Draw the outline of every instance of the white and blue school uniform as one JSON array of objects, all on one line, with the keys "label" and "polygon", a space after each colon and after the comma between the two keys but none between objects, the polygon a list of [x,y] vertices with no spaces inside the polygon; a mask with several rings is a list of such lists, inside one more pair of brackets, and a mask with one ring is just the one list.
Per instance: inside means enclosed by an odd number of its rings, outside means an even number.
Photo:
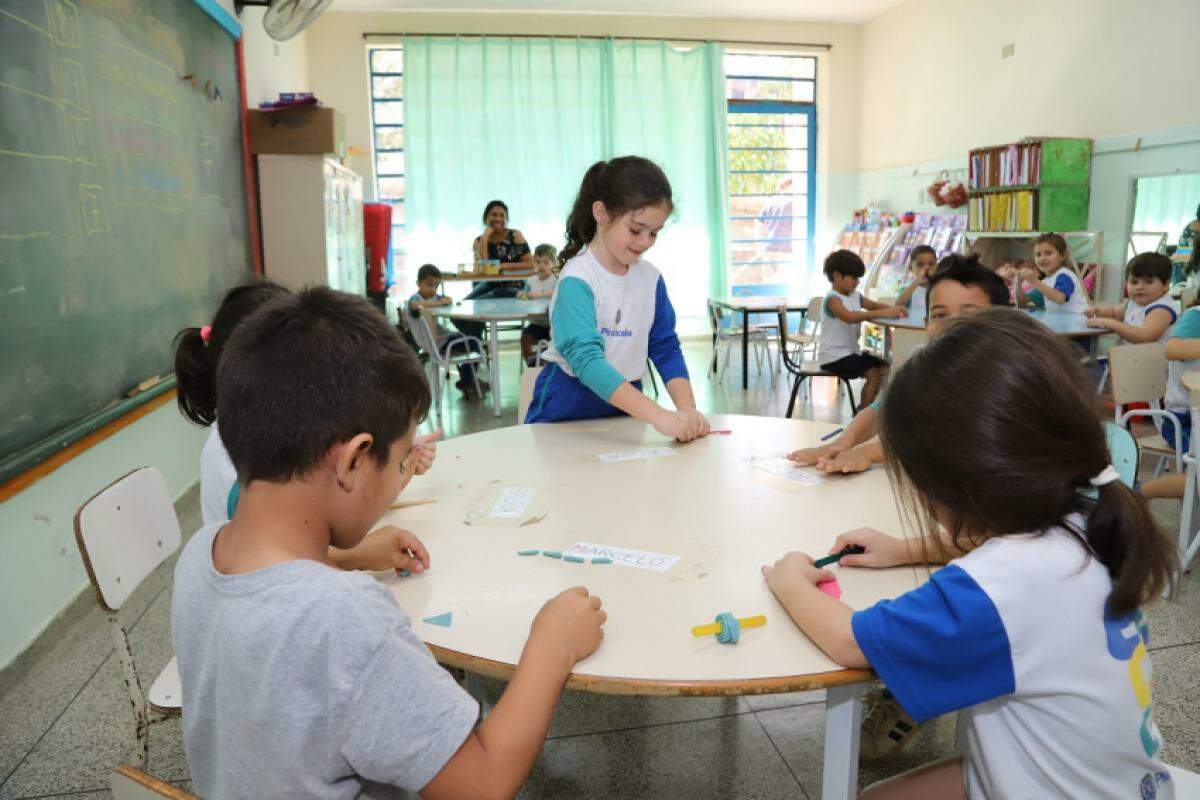
[{"label": "white and blue school uniform", "polygon": [[848,295],[833,291],[827,293],[821,305],[822,315],[818,346],[818,363],[823,365],[835,362],[845,357],[860,352],[859,343],[861,332],[861,323],[844,322],[829,310],[829,301],[836,296],[848,311],[857,312],[862,310],[861,302],[862,296],[858,290]]},{"label": "white and blue school uniform", "polygon": [[1140,305],[1131,300],[1126,302],[1123,320],[1125,324],[1137,327],[1145,327],[1147,315],[1158,308],[1167,311],[1170,315],[1170,323],[1163,333],[1158,341],[1164,344],[1172,335],[1172,330],[1181,313],[1179,301],[1167,295],[1164,296],[1145,305]]},{"label": "white and blue school uniform", "polygon": [[1061,312],[1082,314],[1089,307],[1089,301],[1086,290],[1079,276],[1069,267],[1063,266],[1043,282],[1067,296],[1063,303],[1057,303],[1043,296],[1045,310],[1049,312]]},{"label": "white and blue school uniform", "polygon": [[239,487],[236,470],[220,438],[217,423],[210,426],[210,433],[202,447],[201,458],[200,489],[200,501],[203,523],[206,525],[231,520],[239,495]]},{"label": "white and blue school uniform", "polygon": [[607,401],[622,383],[628,381],[640,389],[640,378],[644,373],[648,356],[664,381],[689,377],[675,329],[676,317],[660,272],[645,259],[638,259],[622,277],[606,270],[588,249],[569,260],[561,272],[549,309],[553,342],[542,358],[550,364],[539,374],[524,423],[547,422],[615,416],[623,413]]},{"label": "white and blue school uniform", "polygon": [[[1168,360],[1168,371],[1165,403],[1167,411],[1171,412],[1180,428],[1182,453],[1190,452],[1191,419],[1190,412],[1190,392],[1182,383],[1182,376],[1187,372],[1200,369],[1200,358],[1187,361]],[[1193,307],[1183,312],[1178,321],[1171,329],[1167,338],[1190,339],[1200,339],[1200,307]],[[1175,441],[1173,424],[1171,420],[1167,419],[1162,422],[1160,431],[1164,439],[1173,446]]]},{"label": "white and blue school uniform", "polygon": [[[919,721],[962,709],[968,744],[963,770],[969,798],[1174,798],[1174,787],[1160,757],[1161,738],[1152,714],[1148,630],[1139,610],[1116,618],[1105,613],[1112,582],[1107,570],[1069,530],[1057,526],[1043,533],[997,537],[934,573],[925,585],[894,600],[881,602],[852,616],[853,633],[867,660],[907,712]],[[1086,520],[1076,513],[1063,523],[1081,531]]]}]

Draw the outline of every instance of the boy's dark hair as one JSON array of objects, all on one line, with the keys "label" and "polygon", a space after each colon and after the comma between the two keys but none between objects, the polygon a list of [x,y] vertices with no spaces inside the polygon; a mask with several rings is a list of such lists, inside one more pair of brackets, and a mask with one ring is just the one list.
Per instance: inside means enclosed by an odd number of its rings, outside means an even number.
[{"label": "boy's dark hair", "polygon": [[497,199],[489,202],[485,207],[485,209],[481,217],[482,222],[486,224],[488,215],[493,209],[498,207],[503,209],[507,218],[509,214],[509,210],[507,206],[503,201]]},{"label": "boy's dark hair", "polygon": [[1127,277],[1135,277],[1145,279],[1157,279],[1166,285],[1170,285],[1173,272],[1173,265],[1170,258],[1164,254],[1153,252],[1145,252],[1135,256],[1128,262],[1126,270]]},{"label": "boy's dark hair", "polygon": [[239,326],[229,342],[218,369],[218,403],[221,437],[243,485],[255,480],[284,482],[307,474],[323,460],[331,447],[365,431],[375,437],[369,453],[377,464],[386,464],[391,446],[405,434],[411,424],[423,418],[430,406],[430,390],[417,358],[377,308],[364,298],[315,286],[268,302]]},{"label": "boy's dark hair", "polygon": [[827,278],[832,282],[834,272],[844,276],[860,278],[865,274],[865,265],[860,256],[849,250],[841,249],[831,253],[825,258],[823,270]]},{"label": "boy's dark hair", "polygon": [[557,259],[557,249],[551,244],[544,243],[538,245],[535,249],[533,253],[534,258],[545,258],[553,261]]},{"label": "boy's dark hair", "polygon": [[[1156,595],[1168,584],[1177,565],[1177,551],[1152,519],[1144,500],[1119,479],[1094,488],[1089,482],[1109,466],[1111,458],[1093,384],[1079,364],[1077,352],[1037,321],[1012,309],[989,308],[974,316],[951,319],[941,334],[911,356],[892,378],[880,417],[880,431],[888,471],[909,514],[921,522],[922,531],[933,532],[941,518],[956,548],[968,550],[995,536],[1037,532],[1063,525],[1106,567],[1114,584],[1107,600],[1107,613],[1122,616]],[[1079,525],[1067,524],[1067,517],[1080,512],[1086,521]]]},{"label": "boy's dark hair", "polygon": [[201,326],[182,329],[175,337],[176,348],[174,366],[177,383],[177,401],[182,414],[195,424],[207,427],[215,421],[217,408],[216,371],[226,342],[239,323],[268,300],[288,292],[284,287],[270,281],[262,281],[233,288],[225,294],[209,327],[208,342],[203,339]]},{"label": "boy's dark hair", "polygon": [[665,202],[669,210],[673,209],[671,186],[663,170],[653,162],[640,156],[624,156],[607,161],[598,161],[589,168],[584,176],[568,217],[566,227],[566,244],[559,256],[560,267],[575,256],[596,235],[597,225],[592,210],[593,203],[598,200],[602,202],[610,216],[615,217]]},{"label": "boy's dark hair", "polygon": [[421,266],[418,270],[416,278],[417,284],[429,278],[441,278],[442,274],[436,265],[428,263]]},{"label": "boy's dark hair", "polygon": [[967,255],[951,254],[944,257],[938,264],[928,284],[928,296],[932,294],[934,287],[943,280],[950,280],[968,287],[976,287],[983,291],[988,297],[991,306],[1011,306],[1011,298],[1009,289],[1002,278],[994,271],[980,264],[978,255],[974,254]]},{"label": "boy's dark hair", "polygon": [[926,245],[916,245],[909,253],[908,260],[910,264],[914,263],[919,256],[926,254],[930,254],[936,256],[936,251],[932,246]]}]

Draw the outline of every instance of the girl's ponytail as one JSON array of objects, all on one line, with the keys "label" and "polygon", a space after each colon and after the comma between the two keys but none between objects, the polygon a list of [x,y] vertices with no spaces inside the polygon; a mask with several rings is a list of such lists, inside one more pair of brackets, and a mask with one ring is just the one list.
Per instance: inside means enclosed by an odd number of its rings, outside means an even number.
[{"label": "girl's ponytail", "polygon": [[199,327],[190,327],[180,331],[175,338],[176,349],[174,366],[177,382],[177,399],[181,411],[189,420],[198,425],[207,427],[213,423],[216,413],[216,374],[215,365]]},{"label": "girl's ponytail", "polygon": [[584,176],[566,223],[566,244],[559,255],[559,268],[563,267],[572,258],[579,253],[588,242],[595,236],[597,227],[591,207],[596,200],[601,199],[600,182],[602,174],[608,165],[606,161],[597,161],[589,168]]},{"label": "girl's ponytail", "polygon": [[1114,583],[1107,604],[1107,612],[1114,617],[1127,614],[1159,594],[1170,584],[1178,563],[1178,553],[1153,519],[1144,500],[1120,481],[1116,480],[1098,487],[1098,496],[1087,523],[1085,535],[1088,545],[1107,569]]}]

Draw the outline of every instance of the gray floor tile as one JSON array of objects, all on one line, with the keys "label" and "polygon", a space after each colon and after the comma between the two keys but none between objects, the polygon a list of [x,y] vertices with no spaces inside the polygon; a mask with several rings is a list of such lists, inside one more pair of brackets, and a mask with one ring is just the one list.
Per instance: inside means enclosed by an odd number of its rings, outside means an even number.
[{"label": "gray floor tile", "polygon": [[825,690],[814,690],[790,693],[746,696],[744,699],[753,711],[766,711],[781,708],[789,708],[794,706],[825,702]]},{"label": "gray floor tile", "polygon": [[1153,696],[1154,716],[1162,734],[1164,743],[1163,754],[1168,763],[1195,772],[1200,772],[1200,680],[1200,645],[1193,644],[1152,651],[1151,656],[1153,671]]},{"label": "gray floor tile", "polygon": [[545,798],[686,798],[690,800],[721,800],[783,798],[790,800],[803,797],[801,789],[752,714],[585,736],[549,740],[520,797],[526,800]]}]

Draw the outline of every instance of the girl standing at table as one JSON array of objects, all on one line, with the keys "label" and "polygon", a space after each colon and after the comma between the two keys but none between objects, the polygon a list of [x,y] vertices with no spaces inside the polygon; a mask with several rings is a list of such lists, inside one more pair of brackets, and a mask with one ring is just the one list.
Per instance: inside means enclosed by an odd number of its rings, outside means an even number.
[{"label": "girl standing at table", "polygon": [[911,541],[863,528],[837,537],[834,553],[855,544],[866,552],[841,557],[843,567],[883,568],[912,563],[945,563],[923,587],[857,612],[815,586],[834,575],[799,552],[762,569],[768,585],[804,633],[837,663],[850,668],[872,668],[917,722],[960,709],[967,732],[967,750],[869,788],[861,798],[928,797],[1174,797],[1151,707],[1148,632],[1139,605],[1157,596],[1177,568],[1177,553],[1158,528],[1144,501],[1122,482],[1112,464],[1094,390],[1072,352],[1035,320],[1003,308],[952,322],[893,376],[881,417],[887,468],[909,516],[924,535]]},{"label": "girl standing at table", "polygon": [[[1069,250],[1065,239],[1057,233],[1045,233],[1036,238],[1034,245],[1034,262],[1036,268],[1024,267],[1017,271],[1013,281],[1017,306],[1036,304],[1036,300],[1024,291],[1024,283],[1030,284],[1043,299],[1046,311],[1082,314],[1089,307],[1089,300],[1083,282],[1073,268],[1068,264]],[[1014,270],[1001,268],[1003,272],[1012,275]]]},{"label": "girl standing at table", "polygon": [[[532,269],[533,259],[528,243],[520,230],[507,228],[508,216],[508,207],[502,200],[493,200],[486,205],[482,218],[485,227],[484,232],[473,241],[472,248],[476,264],[489,260],[500,262],[500,273]],[[491,298],[515,298],[525,283],[519,280],[515,281],[479,281],[467,296],[468,300]]]},{"label": "girl standing at table", "polygon": [[[594,163],[585,175],[567,221],[567,245],[559,256],[562,269],[550,307],[552,345],[543,358],[550,363],[538,376],[525,423],[587,419],[627,414],[654,426],[660,433],[685,442],[708,434],[709,422],[698,412],[675,327],[675,313],[660,272],[641,256],[653,246],[673,207],[671,187],[665,173],[651,161],[634,155]],[[640,379],[645,370],[647,356],[653,361],[677,410],[664,409],[642,393]]]}]

